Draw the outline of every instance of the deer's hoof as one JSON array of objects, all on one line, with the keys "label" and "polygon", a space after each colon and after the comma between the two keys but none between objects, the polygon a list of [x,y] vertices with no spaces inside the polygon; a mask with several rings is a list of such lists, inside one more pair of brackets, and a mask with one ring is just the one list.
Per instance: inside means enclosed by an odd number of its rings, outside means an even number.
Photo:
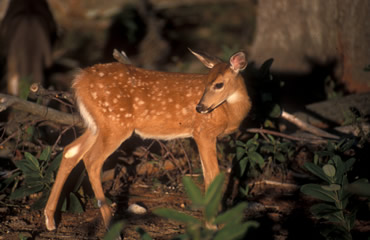
[{"label": "deer's hoof", "polygon": [[53,217],[50,217],[46,210],[44,211],[45,219],[45,224],[48,231],[52,231],[56,229],[55,225],[55,221]]}]

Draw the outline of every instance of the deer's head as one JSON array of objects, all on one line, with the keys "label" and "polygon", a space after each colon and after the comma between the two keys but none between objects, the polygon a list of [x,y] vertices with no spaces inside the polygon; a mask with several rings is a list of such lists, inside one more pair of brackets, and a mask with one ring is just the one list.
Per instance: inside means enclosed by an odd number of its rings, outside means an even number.
[{"label": "deer's head", "polygon": [[222,104],[227,101],[232,102],[237,99],[238,89],[240,86],[239,82],[243,80],[242,76],[238,73],[246,68],[247,64],[246,55],[244,52],[238,52],[231,56],[228,63],[224,62],[219,59],[215,57],[210,56],[204,53],[195,52],[189,49],[206,67],[211,68],[206,81],[206,87],[202,97],[196,107],[197,112],[204,114],[212,111],[216,108]]}]

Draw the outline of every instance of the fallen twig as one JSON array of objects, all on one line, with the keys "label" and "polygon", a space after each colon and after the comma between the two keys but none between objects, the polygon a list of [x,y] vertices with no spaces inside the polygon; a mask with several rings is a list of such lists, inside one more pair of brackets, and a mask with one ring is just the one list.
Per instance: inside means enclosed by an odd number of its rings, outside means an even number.
[{"label": "fallen twig", "polygon": [[262,180],[260,181],[259,181],[248,183],[248,186],[251,187],[258,185],[269,185],[283,187],[293,188],[297,189],[301,187],[300,186],[296,184],[289,183],[285,183],[276,181],[268,180]]},{"label": "fallen twig", "polygon": [[299,119],[293,115],[284,111],[283,110],[281,117],[286,120],[294,124],[298,127],[315,135],[322,137],[334,139],[339,139],[339,136],[337,136],[333,134],[331,134],[323,130],[313,126]]},{"label": "fallen twig", "polygon": [[[30,91],[37,96],[43,96],[41,97],[47,96],[57,100],[64,99],[68,101],[73,104],[74,104],[75,101],[74,100],[73,94],[63,91],[57,91],[45,89],[40,83],[33,83],[30,87]],[[63,102],[64,104],[66,103],[64,102]]]},{"label": "fallen twig", "polygon": [[268,134],[272,135],[277,136],[295,141],[305,142],[309,142],[313,144],[320,144],[327,143],[327,140],[315,138],[307,138],[297,137],[289,135],[283,133],[270,130],[261,128],[250,128],[245,131],[252,133],[261,133]]},{"label": "fallen twig", "polygon": [[47,107],[31,102],[18,98],[18,97],[5,94],[0,94],[0,113],[10,107],[17,110],[30,113],[34,115],[42,117],[43,119],[66,125],[73,125],[79,127],[83,127],[83,122],[80,116],[76,114],[72,114],[61,112],[57,110]]}]

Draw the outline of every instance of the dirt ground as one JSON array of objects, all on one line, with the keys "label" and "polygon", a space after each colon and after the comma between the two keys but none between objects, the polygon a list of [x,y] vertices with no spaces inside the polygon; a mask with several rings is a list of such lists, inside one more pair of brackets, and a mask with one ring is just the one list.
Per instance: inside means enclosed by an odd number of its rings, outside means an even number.
[{"label": "dirt ground", "polygon": [[[268,180],[257,180],[252,183],[249,201],[249,207],[245,214],[247,220],[255,220],[260,223],[260,227],[250,232],[246,239],[323,239],[319,232],[319,221],[312,218],[308,206],[314,203],[313,199],[307,197],[300,193],[297,181],[291,181],[298,174],[293,172],[289,172],[283,176],[275,176]],[[202,216],[199,211],[189,210],[190,203],[186,196],[181,185],[177,188],[163,186],[156,186],[153,182],[140,180],[126,187],[124,191],[108,192],[114,197],[115,219],[120,220],[125,219],[125,227],[123,233],[124,239],[141,239],[136,230],[137,226],[142,228],[150,234],[153,239],[170,239],[179,234],[184,232],[184,226],[175,222],[169,221],[152,214],[152,210],[159,207],[171,208],[198,217]],[[84,212],[80,214],[61,212],[56,231],[50,232],[46,230],[42,211],[31,210],[27,201],[24,205],[2,205],[0,209],[0,239],[103,239],[105,231],[99,209],[93,206],[92,201],[89,201]],[[362,216],[360,210],[353,231],[353,239],[367,239],[370,235],[370,221],[369,216]],[[137,203],[145,207],[149,212],[139,215],[126,212],[127,206]],[[112,183],[107,182],[105,185],[106,191]]]}]

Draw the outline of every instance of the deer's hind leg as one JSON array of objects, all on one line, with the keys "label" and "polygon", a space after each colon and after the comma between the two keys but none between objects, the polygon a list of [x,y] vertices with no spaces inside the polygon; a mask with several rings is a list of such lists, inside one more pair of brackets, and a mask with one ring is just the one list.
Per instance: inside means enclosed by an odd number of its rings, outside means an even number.
[{"label": "deer's hind leg", "polygon": [[101,178],[101,173],[103,165],[105,161],[121,144],[124,141],[132,135],[132,131],[128,131],[125,133],[119,132],[121,131],[116,131],[116,133],[111,132],[109,133],[105,132],[97,137],[96,141],[88,153],[86,153],[83,159],[89,178],[90,182],[99,206],[103,219],[105,225],[108,229],[110,222],[112,215],[111,210],[106,201],[102,185]]}]

